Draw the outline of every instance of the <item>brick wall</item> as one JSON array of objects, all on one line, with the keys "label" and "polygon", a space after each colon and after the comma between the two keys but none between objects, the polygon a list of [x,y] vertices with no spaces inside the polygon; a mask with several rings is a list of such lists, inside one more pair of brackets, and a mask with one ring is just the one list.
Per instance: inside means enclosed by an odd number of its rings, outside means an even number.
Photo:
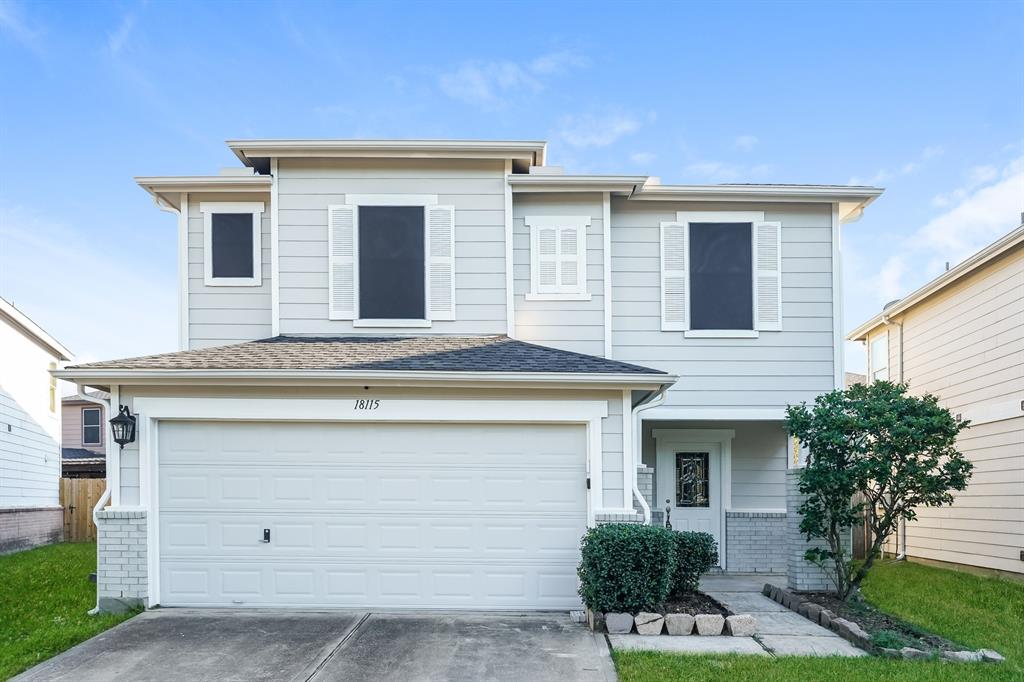
[{"label": "brick wall", "polygon": [[643,517],[642,513],[624,513],[620,514],[595,514],[595,521],[597,524],[610,523],[643,523]]},{"label": "brick wall", "polygon": [[[804,552],[811,546],[828,547],[823,540],[808,542],[798,528],[802,516],[796,511],[807,497],[798,491],[799,477],[803,469],[789,469],[786,476],[787,502],[786,534],[788,539],[788,584],[790,589],[797,591],[835,591],[834,583],[822,569],[804,559]],[[852,534],[848,533],[845,539],[847,553],[852,548]]]},{"label": "brick wall", "polygon": [[146,511],[103,510],[98,513],[98,550],[97,583],[100,611],[118,612],[144,605],[148,592],[148,571]]},{"label": "brick wall", "polygon": [[725,537],[727,566],[730,572],[749,573],[786,574],[788,566],[786,513],[727,511],[726,516],[726,530]]},{"label": "brick wall", "polygon": [[63,508],[58,507],[20,507],[0,508],[0,555],[31,548],[37,546],[61,541],[63,536]]},{"label": "brick wall", "polygon": [[[654,505],[654,468],[641,465],[637,470],[637,486],[640,493],[653,511]],[[638,500],[634,502],[635,507],[638,512],[642,511]]]}]

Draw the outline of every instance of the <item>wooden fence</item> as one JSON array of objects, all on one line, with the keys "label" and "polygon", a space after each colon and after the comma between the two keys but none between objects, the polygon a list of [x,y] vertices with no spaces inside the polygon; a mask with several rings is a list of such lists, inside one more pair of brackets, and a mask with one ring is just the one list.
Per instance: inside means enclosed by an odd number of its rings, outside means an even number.
[{"label": "wooden fence", "polygon": [[96,541],[96,528],[92,518],[92,511],[99,500],[106,486],[106,479],[90,478],[62,478],[60,482],[60,499],[64,512],[64,541]]}]

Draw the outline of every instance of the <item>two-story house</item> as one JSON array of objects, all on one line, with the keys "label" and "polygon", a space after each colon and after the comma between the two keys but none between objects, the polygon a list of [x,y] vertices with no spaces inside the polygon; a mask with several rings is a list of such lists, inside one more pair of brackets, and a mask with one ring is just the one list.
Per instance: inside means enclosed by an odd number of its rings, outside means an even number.
[{"label": "two-story house", "polygon": [[[839,257],[841,223],[855,219],[882,190],[867,187],[770,185],[667,186],[648,176],[572,176],[546,165],[544,142],[297,140],[229,141],[244,168],[213,176],[136,178],[162,209],[178,214],[180,352],[73,366],[60,376],[111,394],[112,415],[123,405],[138,418],[138,437],[121,451],[107,439],[111,508],[100,513],[100,598],[111,609],[120,600],[169,605],[305,605],[501,609],[576,608],[579,541],[587,526],[604,521],[663,522],[667,508],[673,528],[706,530],[718,537],[722,569],[786,574],[792,524],[787,527],[787,477],[791,449],[782,428],[783,408],[843,384]],[[132,561],[106,565],[107,549],[132,555]]]},{"label": "two-story house", "polygon": [[107,419],[105,408],[105,401],[109,400],[109,395],[104,392],[97,391],[81,395],[66,395],[61,400],[62,426],[61,456],[62,460],[62,478],[105,478],[105,430],[104,425]]},{"label": "two-story house", "polygon": [[936,394],[944,407],[970,421],[970,427],[958,437],[957,447],[975,466],[967,488],[956,494],[952,506],[917,509],[917,518],[901,527],[888,550],[915,560],[981,567],[1014,574],[1024,574],[1024,224],[903,298],[888,304],[882,311],[853,330],[847,338],[866,344],[869,380],[906,381],[912,394]]}]

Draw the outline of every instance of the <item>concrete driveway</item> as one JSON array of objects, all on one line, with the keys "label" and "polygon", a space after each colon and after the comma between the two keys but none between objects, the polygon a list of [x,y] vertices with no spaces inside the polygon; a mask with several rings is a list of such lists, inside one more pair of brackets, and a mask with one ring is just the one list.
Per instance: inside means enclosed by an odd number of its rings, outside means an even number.
[{"label": "concrete driveway", "polygon": [[124,680],[148,682],[207,680],[326,682],[346,680],[520,680],[570,682],[610,682],[616,678],[603,636],[596,637],[563,613],[519,614],[316,612],[265,610],[160,609],[146,612],[71,649],[14,678],[19,681],[73,680],[77,682]]}]

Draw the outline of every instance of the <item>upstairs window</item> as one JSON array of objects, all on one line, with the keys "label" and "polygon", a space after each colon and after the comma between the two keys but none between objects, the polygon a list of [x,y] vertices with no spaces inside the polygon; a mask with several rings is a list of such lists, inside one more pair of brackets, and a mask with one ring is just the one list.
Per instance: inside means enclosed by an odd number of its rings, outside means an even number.
[{"label": "upstairs window", "polygon": [[82,444],[85,446],[96,446],[101,444],[101,412],[100,408],[82,408]]},{"label": "upstairs window", "polygon": [[527,216],[524,222],[530,230],[531,282],[530,291],[526,296],[527,300],[590,300],[586,288],[586,231],[591,221],[590,216]]},{"label": "upstairs window", "polygon": [[871,380],[883,380],[887,381],[889,378],[889,371],[888,366],[889,362],[888,335],[883,334],[871,340],[870,347]]},{"label": "upstairs window", "polygon": [[683,331],[687,337],[732,338],[756,337],[759,331],[782,330],[781,287],[781,223],[764,220],[763,212],[679,212],[676,221],[661,223],[661,290],[663,331]]},{"label": "upstairs window", "polygon": [[455,320],[454,254],[455,244],[455,211],[453,206],[437,205],[435,195],[347,195],[349,203],[328,207],[329,266],[328,271],[329,303],[328,318],[334,320],[352,320],[355,327],[430,327],[435,320]]},{"label": "upstairs window", "polygon": [[261,218],[264,208],[262,203],[201,202],[200,208],[204,221],[204,277],[206,286],[262,286],[262,271]]}]

